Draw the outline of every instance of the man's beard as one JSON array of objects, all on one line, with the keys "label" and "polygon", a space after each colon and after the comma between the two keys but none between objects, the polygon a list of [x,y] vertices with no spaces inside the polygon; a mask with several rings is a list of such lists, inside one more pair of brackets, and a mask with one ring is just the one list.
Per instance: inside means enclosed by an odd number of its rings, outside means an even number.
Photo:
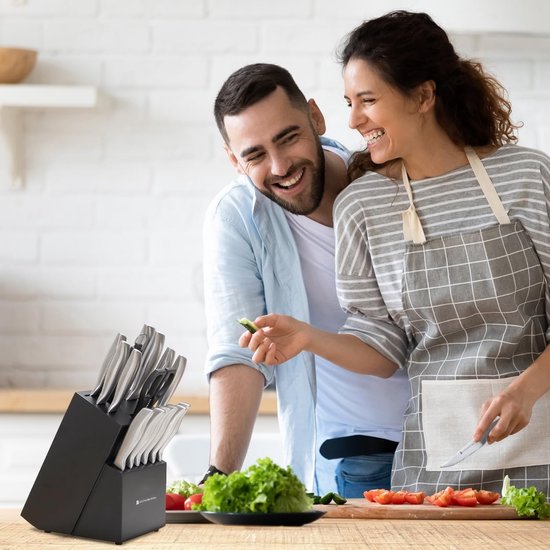
[{"label": "man's beard", "polygon": [[317,139],[317,158],[315,163],[308,161],[303,162],[296,166],[292,166],[287,173],[298,172],[302,168],[307,167],[311,167],[311,185],[309,193],[305,196],[297,196],[292,201],[288,201],[273,192],[271,186],[266,190],[261,190],[261,193],[290,213],[298,215],[308,215],[314,212],[319,206],[323,197],[325,182],[325,159],[323,150],[319,139]]}]

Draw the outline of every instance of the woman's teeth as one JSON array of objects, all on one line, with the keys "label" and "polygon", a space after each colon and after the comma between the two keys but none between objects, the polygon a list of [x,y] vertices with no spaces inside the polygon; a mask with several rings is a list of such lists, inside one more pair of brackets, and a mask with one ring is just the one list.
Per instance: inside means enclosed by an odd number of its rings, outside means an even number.
[{"label": "woman's teeth", "polygon": [[284,188],[287,189],[291,187],[297,183],[301,178],[303,174],[304,170],[303,168],[297,175],[290,179],[285,181],[278,182],[279,186]]},{"label": "woman's teeth", "polygon": [[369,145],[378,141],[385,134],[384,130],[380,129],[369,133],[364,136],[367,145]]}]

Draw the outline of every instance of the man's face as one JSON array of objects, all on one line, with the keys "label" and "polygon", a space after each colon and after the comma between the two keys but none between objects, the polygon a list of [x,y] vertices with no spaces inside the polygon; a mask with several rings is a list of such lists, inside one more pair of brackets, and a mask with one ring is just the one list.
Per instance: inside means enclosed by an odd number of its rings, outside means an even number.
[{"label": "man's face", "polygon": [[315,103],[310,101],[310,112],[300,110],[291,104],[285,91],[278,87],[273,93],[236,115],[224,117],[224,122],[229,141],[226,150],[232,163],[240,173],[246,174],[258,190],[283,208],[295,214],[309,215],[319,207],[324,191],[324,156],[318,135],[324,131],[324,120]]}]

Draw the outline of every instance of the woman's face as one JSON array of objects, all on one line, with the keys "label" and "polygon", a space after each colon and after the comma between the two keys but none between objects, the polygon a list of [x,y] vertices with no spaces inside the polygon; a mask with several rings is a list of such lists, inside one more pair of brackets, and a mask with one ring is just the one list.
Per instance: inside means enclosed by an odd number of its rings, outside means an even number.
[{"label": "woman's face", "polygon": [[351,110],[349,118],[349,124],[350,128],[357,130],[364,138],[372,159],[377,165],[394,159],[406,157],[419,142],[421,123],[417,102],[383,80],[379,74],[370,63],[361,59],[352,58],[345,67],[343,75],[346,101]]}]

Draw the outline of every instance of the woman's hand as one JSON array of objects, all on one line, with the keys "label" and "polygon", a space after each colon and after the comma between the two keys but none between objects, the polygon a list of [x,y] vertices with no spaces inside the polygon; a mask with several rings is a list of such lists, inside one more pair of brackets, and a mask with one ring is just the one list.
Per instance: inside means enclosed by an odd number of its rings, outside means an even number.
[{"label": "woman's hand", "polygon": [[512,383],[508,388],[484,402],[481,411],[481,417],[473,436],[474,441],[479,441],[485,431],[497,416],[501,417],[489,435],[488,440],[489,444],[499,441],[518,432],[527,426],[531,418],[533,408],[535,401],[524,391],[520,384],[516,384]]},{"label": "woman's hand", "polygon": [[254,323],[259,329],[256,333],[252,334],[248,331],[242,334],[239,340],[239,345],[250,349],[255,352],[252,358],[254,362],[271,366],[280,364],[287,361],[306,349],[309,340],[312,327],[306,323],[297,320],[290,316],[277,314],[269,314],[255,319]]}]

